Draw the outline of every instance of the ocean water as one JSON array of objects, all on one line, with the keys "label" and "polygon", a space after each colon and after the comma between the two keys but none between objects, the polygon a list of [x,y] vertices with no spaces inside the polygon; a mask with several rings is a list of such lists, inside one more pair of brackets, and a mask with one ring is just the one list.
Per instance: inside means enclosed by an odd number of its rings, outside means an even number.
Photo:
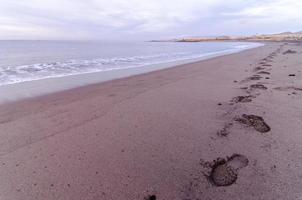
[{"label": "ocean water", "polygon": [[74,75],[78,74],[135,68],[178,61],[197,59],[212,56],[233,53],[262,45],[258,43],[229,42],[184,43],[168,42],[121,42],[81,41],[0,41],[0,85],[5,85],[54,77],[58,77]]}]

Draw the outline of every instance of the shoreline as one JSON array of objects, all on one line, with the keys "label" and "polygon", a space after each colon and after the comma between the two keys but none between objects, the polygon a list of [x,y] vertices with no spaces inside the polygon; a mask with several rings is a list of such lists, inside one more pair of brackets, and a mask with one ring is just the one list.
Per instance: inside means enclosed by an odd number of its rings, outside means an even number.
[{"label": "shoreline", "polygon": [[[265,46],[236,53],[147,73],[86,86],[0,105],[0,161],[1,165],[0,178],[5,181],[0,182],[0,197],[7,200],[56,199],[106,199],[145,200],[154,195],[158,199],[228,199],[236,200],[245,199],[296,199],[301,197],[302,140],[301,133],[301,115],[298,111],[302,104],[301,44],[270,43]],[[232,167],[225,171],[214,171],[223,169],[222,162]]]},{"label": "shoreline", "polygon": [[41,79],[26,81],[3,85],[0,85],[0,104],[22,100],[28,98],[32,98],[62,91],[72,89],[79,87],[83,87],[92,84],[96,84],[117,79],[130,77],[130,76],[142,74],[165,69],[178,66],[210,59],[221,56],[228,55],[260,47],[266,44],[258,43],[253,43],[258,46],[251,46],[244,49],[222,51],[209,53],[205,54],[201,57],[174,61],[162,63],[147,65],[139,67],[131,67],[123,69],[103,71],[89,72],[85,73],[75,74],[53,77],[49,77]]}]

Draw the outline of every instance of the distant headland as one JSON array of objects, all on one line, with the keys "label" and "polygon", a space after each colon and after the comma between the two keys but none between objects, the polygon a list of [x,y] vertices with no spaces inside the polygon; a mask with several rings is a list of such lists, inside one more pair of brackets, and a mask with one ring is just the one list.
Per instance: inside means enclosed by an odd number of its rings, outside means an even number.
[{"label": "distant headland", "polygon": [[150,42],[200,42],[221,41],[274,41],[272,42],[279,41],[302,41],[302,31],[298,32],[286,32],[274,34],[266,34],[247,36],[228,36],[208,37],[188,37],[176,39],[166,40],[153,40]]}]

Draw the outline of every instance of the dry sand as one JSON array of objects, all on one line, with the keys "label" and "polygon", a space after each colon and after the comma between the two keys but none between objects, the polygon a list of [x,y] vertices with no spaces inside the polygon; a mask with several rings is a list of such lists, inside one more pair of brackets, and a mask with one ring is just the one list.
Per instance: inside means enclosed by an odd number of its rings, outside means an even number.
[{"label": "dry sand", "polygon": [[[7,200],[79,200],[142,200],[146,199],[171,200],[223,199],[238,200],[260,199],[267,200],[302,199],[302,100],[302,44],[293,44],[273,43],[263,47],[217,58],[132,77],[84,87],[40,97],[2,105],[0,111],[0,199]],[[296,52],[284,53],[289,49]]]}]

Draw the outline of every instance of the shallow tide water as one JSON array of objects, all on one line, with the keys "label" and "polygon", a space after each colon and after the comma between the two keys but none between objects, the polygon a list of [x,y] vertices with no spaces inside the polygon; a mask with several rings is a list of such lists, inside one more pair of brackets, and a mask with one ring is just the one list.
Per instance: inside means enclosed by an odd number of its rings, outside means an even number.
[{"label": "shallow tide water", "polygon": [[211,42],[203,43],[151,42],[118,42],[82,41],[0,41],[0,85],[10,84],[53,77],[59,77],[78,74],[116,70],[142,67],[150,65],[201,58],[234,52],[258,46],[260,44],[239,42]]},{"label": "shallow tide water", "polygon": [[86,85],[153,71],[214,57],[238,52],[264,45],[258,43],[236,42],[216,42],[194,43],[160,42],[127,42],[73,41],[0,41],[0,103],[15,100],[52,93]]}]

